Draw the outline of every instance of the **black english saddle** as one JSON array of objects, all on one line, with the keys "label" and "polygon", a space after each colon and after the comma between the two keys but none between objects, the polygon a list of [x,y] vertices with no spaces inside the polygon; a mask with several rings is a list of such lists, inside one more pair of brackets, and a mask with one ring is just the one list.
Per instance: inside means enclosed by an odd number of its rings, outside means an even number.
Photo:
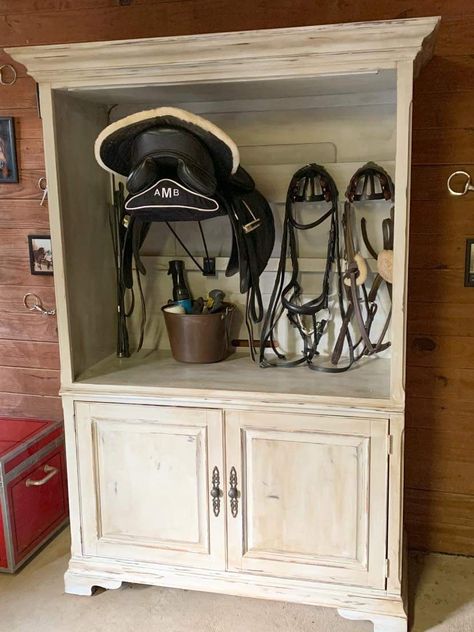
[{"label": "black english saddle", "polygon": [[[152,222],[165,222],[189,255],[202,270],[200,265],[182,241],[170,222],[192,221],[197,222],[207,252],[201,221],[227,214],[232,228],[232,248],[226,272],[227,277],[240,272],[240,291],[248,294],[246,323],[259,322],[263,319],[263,304],[258,280],[266,266],[274,245],[275,235],[273,214],[267,200],[256,190],[254,180],[239,164],[238,146],[219,128],[204,118],[176,108],[161,108],[134,114],[106,127],[97,138],[95,149],[97,161],[107,170],[127,176],[128,197],[124,199],[120,193],[115,197],[120,216],[118,234],[119,284],[123,291],[133,290],[135,266],[142,307],[141,333],[138,349],[142,347],[146,314],[140,276],[147,273],[139,254]],[[123,318],[131,315],[134,305],[132,294],[132,306]]]}]

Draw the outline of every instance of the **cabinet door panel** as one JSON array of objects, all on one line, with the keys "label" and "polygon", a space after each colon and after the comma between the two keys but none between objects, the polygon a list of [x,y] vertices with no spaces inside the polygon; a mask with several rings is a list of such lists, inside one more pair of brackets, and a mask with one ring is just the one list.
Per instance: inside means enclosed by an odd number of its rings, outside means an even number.
[{"label": "cabinet door panel", "polygon": [[220,412],[208,410],[113,404],[90,404],[81,402],[76,404],[76,428],[81,459],[80,483],[83,508],[83,550],[85,554],[222,569],[224,557],[224,508],[217,518],[210,510],[210,479],[215,465],[222,473],[222,421]]},{"label": "cabinet door panel", "polygon": [[236,518],[228,511],[229,567],[233,570],[259,571],[279,576],[296,577],[383,587],[385,580],[386,493],[387,477],[387,442],[388,422],[381,420],[330,418],[301,415],[229,412],[226,416],[227,464],[236,468],[239,494],[239,510]]}]

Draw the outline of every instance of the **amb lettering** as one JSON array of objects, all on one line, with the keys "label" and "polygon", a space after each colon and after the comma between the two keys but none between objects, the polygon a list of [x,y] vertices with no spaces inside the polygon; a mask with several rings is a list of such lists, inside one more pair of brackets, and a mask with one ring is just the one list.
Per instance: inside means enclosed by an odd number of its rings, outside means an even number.
[{"label": "amb lettering", "polygon": [[155,188],[154,196],[157,196],[163,198],[167,198],[178,197],[180,193],[179,189],[170,187],[163,187],[159,188]]}]

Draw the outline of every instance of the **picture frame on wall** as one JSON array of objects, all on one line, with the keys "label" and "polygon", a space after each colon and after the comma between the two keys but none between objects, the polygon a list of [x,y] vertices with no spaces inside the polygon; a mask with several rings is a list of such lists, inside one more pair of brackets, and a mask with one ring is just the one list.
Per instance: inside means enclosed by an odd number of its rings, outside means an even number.
[{"label": "picture frame on wall", "polygon": [[465,276],[464,283],[465,287],[474,287],[474,239],[466,239],[465,269]]},{"label": "picture frame on wall", "polygon": [[13,117],[0,117],[0,184],[18,183],[18,174],[15,136],[14,121]]},{"label": "picture frame on wall", "polygon": [[48,275],[52,276],[54,272],[51,243],[51,239],[50,235],[29,235],[28,238],[31,275]]}]

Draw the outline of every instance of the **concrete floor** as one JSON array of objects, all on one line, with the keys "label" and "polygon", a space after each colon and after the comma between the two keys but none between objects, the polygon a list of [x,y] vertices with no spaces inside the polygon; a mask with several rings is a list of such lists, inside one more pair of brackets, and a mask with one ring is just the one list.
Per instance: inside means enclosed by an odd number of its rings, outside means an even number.
[{"label": "concrete floor", "polygon": [[[365,622],[353,622],[341,619],[334,610],[282,603],[144,586],[126,585],[119,590],[99,592],[90,598],[63,594],[62,575],[67,566],[69,535],[65,530],[19,573],[13,576],[0,575],[0,632],[139,632],[280,632],[372,632],[372,625]],[[412,610],[413,632],[474,632],[474,558],[437,555],[411,554],[409,564],[409,575]]]}]

